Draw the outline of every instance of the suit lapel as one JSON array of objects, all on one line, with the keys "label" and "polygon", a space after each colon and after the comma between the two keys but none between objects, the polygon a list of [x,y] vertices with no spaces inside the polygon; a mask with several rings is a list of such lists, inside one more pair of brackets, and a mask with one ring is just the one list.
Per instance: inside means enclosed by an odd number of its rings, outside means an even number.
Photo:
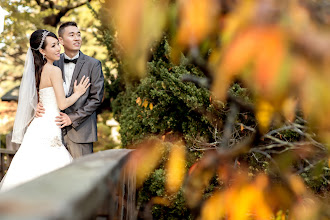
[{"label": "suit lapel", "polygon": [[59,68],[61,69],[62,73],[62,77],[64,82],[65,82],[65,78],[64,65],[64,54],[61,54],[61,56],[59,62]]},{"label": "suit lapel", "polygon": [[[73,73],[71,82],[69,90],[69,93],[67,94],[71,95],[73,91],[74,83],[74,82],[77,78],[85,61],[85,55],[81,52],[79,52],[79,57],[75,66],[74,72]],[[63,64],[64,62],[64,57],[63,59]]]}]

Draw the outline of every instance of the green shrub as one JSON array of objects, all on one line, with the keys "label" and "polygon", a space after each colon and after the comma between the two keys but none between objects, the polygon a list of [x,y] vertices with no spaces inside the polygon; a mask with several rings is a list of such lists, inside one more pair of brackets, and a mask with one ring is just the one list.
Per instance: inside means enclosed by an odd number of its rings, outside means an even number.
[{"label": "green shrub", "polygon": [[[204,138],[207,142],[211,137],[209,130],[210,124],[205,115],[201,113],[201,109],[210,106],[210,92],[204,88],[199,88],[193,83],[182,82],[181,78],[185,74],[190,74],[202,77],[202,73],[192,65],[184,65],[184,58],[179,66],[173,65],[167,58],[170,49],[165,39],[160,45],[157,50],[166,51],[162,56],[158,56],[157,52],[153,60],[148,63],[148,75],[138,83],[132,84],[127,86],[125,91],[120,93],[116,99],[112,102],[112,105],[116,120],[118,120],[121,126],[120,132],[123,146],[128,145],[145,137],[152,134],[158,135],[162,135],[168,132],[181,133],[188,145],[197,137]],[[206,111],[212,111],[208,107]]]},{"label": "green shrub", "polygon": [[[153,219],[163,220],[186,219],[192,219],[190,212],[185,203],[185,199],[184,199],[182,190],[181,189],[174,198],[170,198],[165,195],[165,191],[164,187],[165,183],[165,171],[162,167],[158,169],[156,169],[144,183],[143,187],[138,192],[138,207],[141,207],[140,213],[144,213],[144,209],[149,208],[145,205],[150,202],[151,198],[158,197],[164,197],[172,201],[171,205],[167,206],[158,204],[154,204],[151,209]],[[143,216],[139,216],[142,218],[143,220]]]}]

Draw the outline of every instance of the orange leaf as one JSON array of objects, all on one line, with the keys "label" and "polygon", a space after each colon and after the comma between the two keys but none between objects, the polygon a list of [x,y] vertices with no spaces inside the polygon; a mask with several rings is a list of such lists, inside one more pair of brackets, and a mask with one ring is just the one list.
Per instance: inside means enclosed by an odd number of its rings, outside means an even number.
[{"label": "orange leaf", "polygon": [[151,102],[149,105],[150,110],[154,109],[153,108],[153,104]]},{"label": "orange leaf", "polygon": [[248,29],[237,35],[235,39],[227,48],[222,62],[220,71],[224,74],[230,76],[237,73],[242,70],[242,69],[248,62],[252,61],[254,56],[258,50],[259,46],[260,30],[261,29],[253,27]]},{"label": "orange leaf", "polygon": [[[190,168],[188,172],[189,175],[191,175],[191,173],[195,170],[198,163],[197,162],[193,164]],[[329,162],[330,164],[330,159]]]},{"label": "orange leaf", "polygon": [[255,84],[259,92],[264,93],[269,93],[274,89],[277,82],[277,77],[279,77],[279,71],[283,61],[285,48],[284,41],[284,37],[281,29],[275,25],[271,27],[264,28],[260,31],[259,42],[258,40],[259,49],[256,55],[256,67],[255,73],[256,78],[255,80],[256,84]]},{"label": "orange leaf", "polygon": [[180,45],[186,46],[190,46],[198,44],[202,40],[209,34],[214,27],[216,23],[216,16],[218,12],[218,5],[217,1],[213,0],[202,0],[204,1],[196,0],[179,0],[180,14],[180,22],[178,30],[177,41]]},{"label": "orange leaf", "polygon": [[250,62],[252,62],[258,47],[259,29],[255,28],[249,28],[238,35],[233,41],[226,49],[222,61],[216,70],[215,80],[212,86],[212,90],[216,98],[222,101],[225,99],[228,88],[234,76],[238,73]]}]

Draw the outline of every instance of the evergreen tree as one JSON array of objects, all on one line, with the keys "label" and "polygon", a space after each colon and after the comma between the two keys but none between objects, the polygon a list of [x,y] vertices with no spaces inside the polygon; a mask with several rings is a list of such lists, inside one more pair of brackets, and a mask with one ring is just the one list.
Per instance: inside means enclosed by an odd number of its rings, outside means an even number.
[{"label": "evergreen tree", "polygon": [[147,76],[139,82],[127,86],[126,90],[121,92],[112,104],[116,119],[120,122],[121,128],[120,132],[123,146],[139,140],[151,134],[158,135],[162,135],[168,132],[173,132],[182,134],[187,142],[191,142],[197,137],[206,138],[206,140],[210,140],[210,134],[208,129],[211,125],[205,116],[201,114],[198,110],[210,105],[210,92],[204,88],[198,88],[195,84],[182,81],[182,76],[188,74],[199,76],[203,76],[202,72],[193,66],[185,64],[185,58],[182,58],[181,63],[177,65],[172,64],[168,59],[170,48],[165,38],[156,49],[152,61],[148,62]]}]

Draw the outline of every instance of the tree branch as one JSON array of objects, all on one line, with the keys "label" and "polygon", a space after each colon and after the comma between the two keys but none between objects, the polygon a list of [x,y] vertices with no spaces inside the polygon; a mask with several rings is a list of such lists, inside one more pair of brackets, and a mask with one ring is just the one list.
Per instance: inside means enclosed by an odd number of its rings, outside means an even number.
[{"label": "tree branch", "polygon": [[230,107],[230,111],[225,124],[224,129],[223,138],[220,147],[223,148],[228,148],[229,146],[229,142],[232,136],[232,134],[234,126],[237,116],[237,115],[239,112],[239,108],[236,103],[231,103]]},{"label": "tree branch", "polygon": [[86,0],[75,4],[71,4],[71,1],[68,1],[68,4],[65,6],[56,5],[53,1],[48,1],[49,4],[41,3],[40,0],[36,0],[36,1],[41,7],[41,9],[42,11],[48,9],[54,9],[59,10],[59,12],[55,14],[53,14],[44,18],[44,24],[49,25],[55,27],[57,26],[63,16],[69,11],[84,5],[88,3],[86,2],[91,2],[91,0]]}]

